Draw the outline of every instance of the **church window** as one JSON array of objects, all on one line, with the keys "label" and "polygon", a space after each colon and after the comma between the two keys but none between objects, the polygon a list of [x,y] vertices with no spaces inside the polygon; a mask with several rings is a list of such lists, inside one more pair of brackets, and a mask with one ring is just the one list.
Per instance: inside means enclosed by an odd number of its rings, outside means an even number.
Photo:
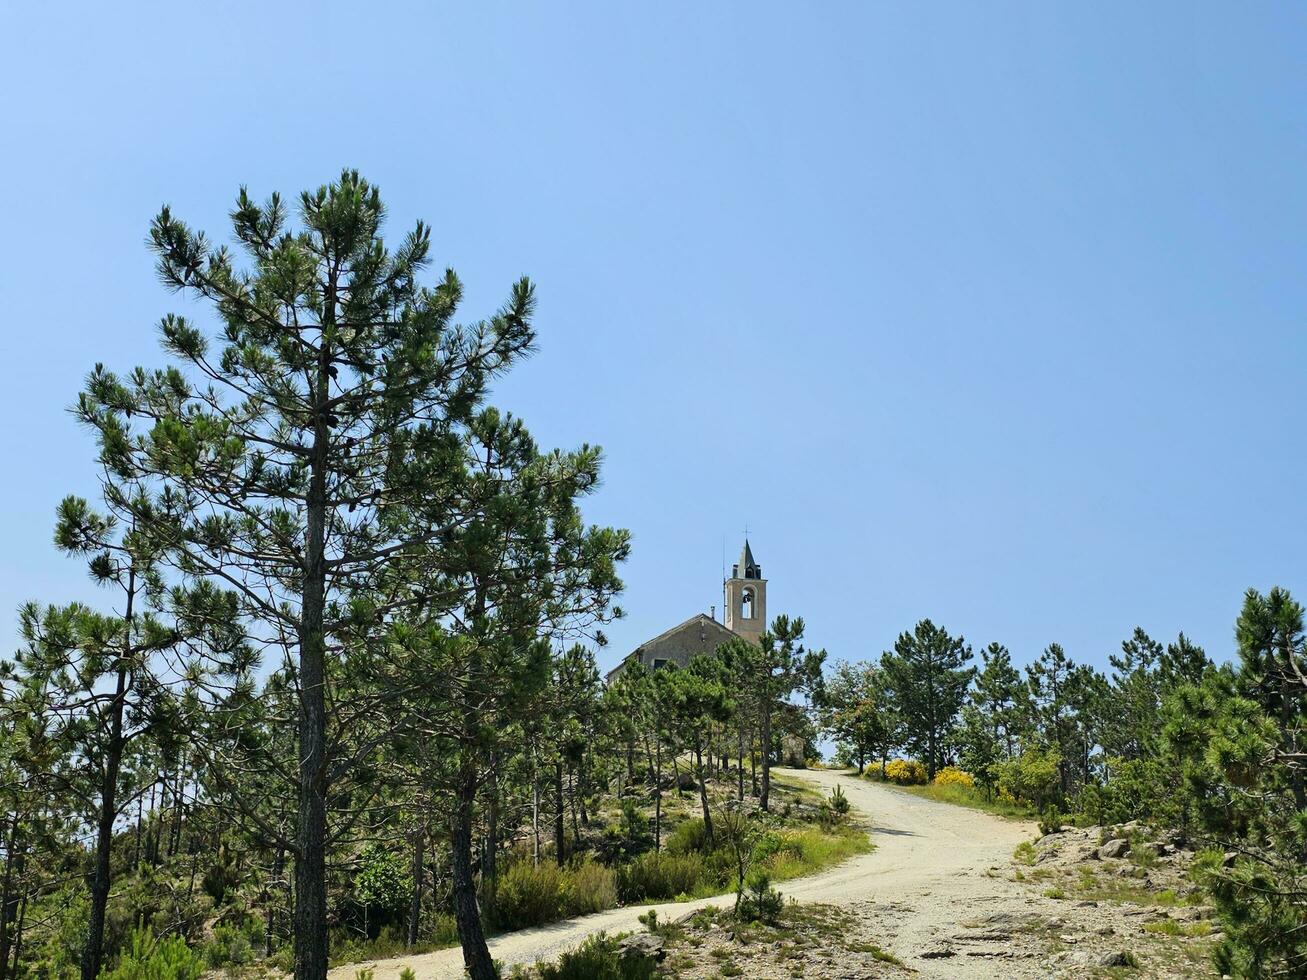
[{"label": "church window", "polygon": [[743,589],[741,604],[741,618],[747,620],[754,618],[754,590],[750,588]]},{"label": "church window", "polygon": [[669,660],[662,658],[655,658],[653,662],[653,670],[658,670],[666,666]]}]

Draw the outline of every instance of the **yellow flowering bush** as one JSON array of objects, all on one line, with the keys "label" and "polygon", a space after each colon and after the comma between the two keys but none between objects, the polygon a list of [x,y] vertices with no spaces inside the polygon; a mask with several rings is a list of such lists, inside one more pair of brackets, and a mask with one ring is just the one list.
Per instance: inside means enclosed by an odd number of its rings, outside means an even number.
[{"label": "yellow flowering bush", "polygon": [[888,763],[885,769],[886,779],[901,785],[921,785],[927,782],[927,772],[925,767],[920,761],[896,759]]},{"label": "yellow flowering bush", "polygon": [[936,773],[933,781],[935,785],[958,785],[968,787],[974,787],[974,777],[969,773],[954,766],[947,766]]}]

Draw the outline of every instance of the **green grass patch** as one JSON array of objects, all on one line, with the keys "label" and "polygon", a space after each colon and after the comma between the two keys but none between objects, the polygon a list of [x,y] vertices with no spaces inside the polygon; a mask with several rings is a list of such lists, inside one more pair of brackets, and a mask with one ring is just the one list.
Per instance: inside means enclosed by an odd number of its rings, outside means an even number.
[{"label": "green grass patch", "polygon": [[[889,782],[882,782],[888,788],[926,799],[986,812],[1003,818],[1023,821],[1037,819],[1038,815],[1032,808],[996,796],[989,798],[982,789],[959,784],[912,786],[899,785]],[[872,781],[880,782],[878,775]]]},{"label": "green grass patch", "polygon": [[780,847],[762,859],[761,864],[773,882],[797,878],[835,865],[855,855],[870,852],[873,848],[870,838],[864,831],[849,825],[828,829],[814,827],[793,831],[782,831],[776,834],[780,842]]},{"label": "green grass patch", "polygon": [[1144,931],[1155,934],[1187,938],[1196,938],[1209,936],[1213,931],[1213,926],[1209,921],[1201,920],[1194,922],[1183,923],[1168,919],[1145,923],[1143,927]]}]

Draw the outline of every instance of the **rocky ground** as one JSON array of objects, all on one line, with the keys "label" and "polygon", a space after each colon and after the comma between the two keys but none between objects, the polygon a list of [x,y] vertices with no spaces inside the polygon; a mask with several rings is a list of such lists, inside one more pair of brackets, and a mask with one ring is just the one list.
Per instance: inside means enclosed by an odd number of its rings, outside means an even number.
[{"label": "rocky ground", "polygon": [[[876,849],[822,873],[780,884],[788,903],[776,925],[739,928],[720,910],[730,907],[731,896],[655,906],[659,921],[675,925],[650,936],[641,922],[649,907],[620,908],[553,925],[494,937],[492,954],[508,969],[556,959],[597,933],[633,933],[628,942],[658,949],[663,977],[710,978],[741,976],[764,978],[809,977],[832,980],[912,974],[954,980],[973,978],[1212,977],[1208,956],[1214,924],[1185,876],[1192,855],[1172,839],[1160,840],[1136,826],[1069,830],[1035,840],[1036,826],[918,797],[841,773],[820,770],[790,775],[816,783],[824,794],[839,785],[855,808],[855,820],[869,829]],[[396,980],[411,968],[417,980],[462,976],[461,953],[450,950],[367,963],[376,980]],[[352,980],[359,964],[333,971],[333,980]]]},{"label": "rocky ground", "polygon": [[789,904],[775,925],[738,925],[725,910],[703,910],[659,930],[659,936],[632,937],[631,942],[662,957],[661,975],[689,980],[742,976],[764,980],[807,977],[835,980],[894,976],[917,971],[929,961],[932,973],[967,975],[1073,977],[1215,977],[1207,959],[1214,925],[1186,877],[1191,854],[1174,839],[1153,839],[1135,824],[1112,828],[1069,829],[1020,846],[1009,865],[989,868],[990,875],[1019,884],[1024,895],[993,910],[979,909],[918,948],[901,948],[899,925],[919,913],[913,902],[855,902],[838,907],[828,904]]}]

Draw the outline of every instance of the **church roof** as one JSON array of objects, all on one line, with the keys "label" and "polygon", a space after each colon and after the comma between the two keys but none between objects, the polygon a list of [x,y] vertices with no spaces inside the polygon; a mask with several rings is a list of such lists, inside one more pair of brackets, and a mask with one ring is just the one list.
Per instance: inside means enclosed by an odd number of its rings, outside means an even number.
[{"label": "church roof", "polygon": [[[692,642],[687,645],[676,644],[677,649],[671,655],[671,659],[688,662],[689,657],[695,654],[711,652],[718,644],[739,635],[708,615],[699,613],[657,635],[641,644],[605,675],[610,682],[631,660],[641,653],[672,645],[668,642],[680,633],[697,624],[700,632],[697,642]],[[717,643],[710,638],[716,636]]]}]

